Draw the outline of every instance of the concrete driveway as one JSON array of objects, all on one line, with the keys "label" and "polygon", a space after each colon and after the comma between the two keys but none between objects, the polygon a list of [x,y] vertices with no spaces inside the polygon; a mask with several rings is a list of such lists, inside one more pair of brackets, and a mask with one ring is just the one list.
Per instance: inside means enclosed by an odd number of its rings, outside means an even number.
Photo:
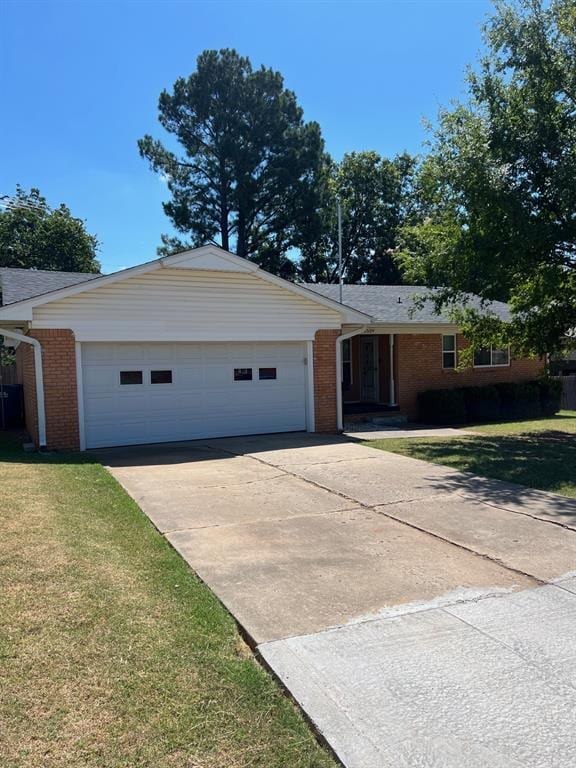
[{"label": "concrete driveway", "polygon": [[241,438],[95,452],[161,531],[235,616],[263,657],[303,707],[345,765],[355,768],[462,768],[567,768],[576,765],[576,546],[576,501],[480,478],[405,457],[368,448],[342,438],[299,434]]}]

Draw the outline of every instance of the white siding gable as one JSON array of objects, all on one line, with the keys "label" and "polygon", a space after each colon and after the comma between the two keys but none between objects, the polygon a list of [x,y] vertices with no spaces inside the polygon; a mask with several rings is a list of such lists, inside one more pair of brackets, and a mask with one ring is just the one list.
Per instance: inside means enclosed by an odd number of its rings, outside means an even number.
[{"label": "white siding gable", "polygon": [[158,269],[33,308],[32,328],[71,328],[79,341],[225,341],[312,340],[317,329],[324,328],[340,328],[341,318],[337,311],[262,279],[252,272],[222,271],[175,267]]}]

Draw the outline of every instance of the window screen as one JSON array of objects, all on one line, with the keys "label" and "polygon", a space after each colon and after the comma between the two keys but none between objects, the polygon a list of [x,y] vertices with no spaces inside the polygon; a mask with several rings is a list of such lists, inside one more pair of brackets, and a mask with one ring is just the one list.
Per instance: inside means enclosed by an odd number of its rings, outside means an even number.
[{"label": "window screen", "polygon": [[346,391],[350,389],[352,384],[352,371],[351,348],[351,339],[345,339],[342,343],[342,370],[341,374],[342,382],[342,388]]},{"label": "window screen", "polygon": [[456,336],[452,334],[442,336],[442,365],[444,369],[452,369],[456,368]]}]

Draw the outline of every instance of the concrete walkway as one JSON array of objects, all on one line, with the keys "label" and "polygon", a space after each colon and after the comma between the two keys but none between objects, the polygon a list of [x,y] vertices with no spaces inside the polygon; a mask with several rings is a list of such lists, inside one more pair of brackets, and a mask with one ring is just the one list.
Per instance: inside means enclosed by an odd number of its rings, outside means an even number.
[{"label": "concrete walkway", "polygon": [[95,452],[164,534],[241,623],[264,658],[317,725],[344,764],[350,768],[423,767],[462,768],[566,768],[576,765],[576,577],[576,501],[480,478],[337,438],[299,434],[241,438]]}]

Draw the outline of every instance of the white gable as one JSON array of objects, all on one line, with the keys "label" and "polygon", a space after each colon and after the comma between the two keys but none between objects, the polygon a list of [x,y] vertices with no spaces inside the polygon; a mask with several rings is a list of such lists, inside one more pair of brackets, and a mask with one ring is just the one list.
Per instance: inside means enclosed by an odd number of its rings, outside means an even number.
[{"label": "white gable", "polygon": [[163,264],[172,268],[249,273],[258,270],[257,265],[214,246],[207,246],[196,249],[173,255],[162,260]]},{"label": "white gable", "polygon": [[[185,268],[176,265],[157,269],[37,306],[32,308],[32,328],[71,328],[79,341],[224,341],[313,340],[316,330],[323,328],[339,328],[343,322],[339,310],[318,303],[313,296],[286,289],[282,280],[277,283],[261,278],[262,270],[249,271]],[[212,257],[202,254],[201,259]]]}]

